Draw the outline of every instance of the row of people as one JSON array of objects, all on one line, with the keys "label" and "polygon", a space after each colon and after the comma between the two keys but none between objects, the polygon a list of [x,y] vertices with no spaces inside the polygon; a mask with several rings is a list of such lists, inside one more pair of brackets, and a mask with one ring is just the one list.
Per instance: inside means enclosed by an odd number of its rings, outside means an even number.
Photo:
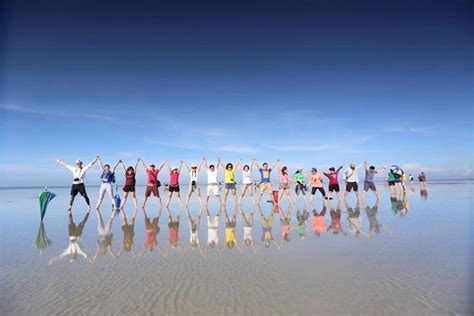
[{"label": "row of people", "polygon": [[[246,247],[251,247],[256,254],[258,247],[269,247],[273,245],[279,249],[290,240],[293,231],[303,240],[312,229],[316,237],[331,232],[335,235],[342,235],[347,236],[349,232],[359,239],[363,235],[369,238],[380,232],[382,225],[377,221],[378,201],[371,207],[363,203],[369,223],[368,233],[363,232],[361,228],[361,216],[359,203],[354,207],[346,203],[348,233],[343,227],[342,220],[341,200],[339,200],[335,209],[330,201],[323,201],[319,211],[315,208],[310,212],[296,208],[296,214],[290,204],[285,212],[281,207],[276,213],[272,210],[269,214],[265,214],[260,206],[254,206],[248,214],[238,207],[230,214],[225,207],[220,207],[214,215],[206,207],[207,240],[204,245],[200,242],[199,237],[203,206],[193,218],[188,207],[186,210],[186,215],[189,231],[188,244],[182,247],[179,234],[181,210],[173,217],[168,207],[166,212],[169,235],[167,248],[162,247],[158,241],[158,235],[160,231],[159,223],[163,208],[161,206],[155,216],[149,217],[147,211],[143,208],[145,232],[145,241],[143,247],[138,250],[134,247],[135,225],[138,209],[134,210],[130,220],[122,209],[122,225],[123,241],[119,251],[115,252],[112,247],[113,236],[112,229],[113,222],[115,218],[113,212],[106,223],[100,210],[96,211],[98,226],[98,246],[94,256],[90,257],[82,250],[81,242],[82,234],[90,213],[86,213],[82,221],[76,225],[71,212],[69,212],[69,246],[58,256],[53,258],[48,262],[51,264],[64,258],[74,261],[79,255],[94,264],[99,257],[108,254],[115,258],[119,257],[125,252],[131,253],[135,259],[147,253],[157,251],[165,257],[172,248],[186,251],[198,250],[202,255],[206,255],[209,249],[215,249],[221,252],[224,248],[237,249],[242,253]],[[254,216],[257,209],[261,225],[261,237],[259,241],[255,241],[253,237]],[[280,239],[275,238],[272,230],[276,215],[280,220]],[[243,235],[240,243],[236,235],[237,217],[241,218],[243,229]],[[225,221],[224,236],[224,244],[220,243],[219,229],[223,213]],[[328,208],[331,221],[329,225],[325,222]],[[292,224],[293,217],[297,221]]]},{"label": "row of people", "polygon": [[[187,167],[189,175],[189,187],[186,197],[187,207],[194,192],[201,206],[203,205],[199,183],[199,175],[203,165],[207,172],[207,184],[206,205],[212,196],[216,197],[220,203],[226,204],[230,192],[237,206],[242,201],[247,193],[255,205],[257,202],[254,197],[254,182],[252,178],[253,167],[256,167],[260,175],[258,201],[259,205],[265,192],[269,193],[271,201],[275,204],[285,196],[291,204],[295,204],[298,196],[302,196],[306,205],[307,201],[306,197],[307,183],[311,188],[311,195],[310,202],[312,202],[316,193],[320,192],[323,199],[331,199],[334,191],[341,200],[339,181],[339,173],[344,165],[329,168],[328,172],[321,172],[313,167],[308,175],[299,167],[291,178],[287,166],[280,166],[280,159],[271,167],[265,162],[261,167],[254,158],[250,165],[245,164],[242,168],[242,184],[240,194],[237,198],[236,180],[236,173],[241,162],[239,159],[235,164],[227,163],[225,167],[219,158],[216,164],[209,164],[204,156],[199,164],[193,164]],[[181,160],[179,167],[172,167],[166,159],[158,168],[153,164],[148,165],[139,157],[135,165],[126,167],[121,159],[111,167],[109,164],[103,164],[98,155],[92,162],[84,167],[82,161],[77,160],[75,166],[69,165],[59,158],[57,161],[71,171],[73,175],[73,180],[70,195],[69,211],[71,209],[76,195],[81,193],[90,209],[90,202],[85,189],[84,180],[87,170],[98,161],[101,173],[100,178],[101,183],[96,207],[99,208],[106,192],[115,208],[123,208],[130,194],[136,208],[138,205],[135,192],[137,170],[140,163],[146,171],[147,181],[143,205],[144,207],[152,194],[157,199],[159,204],[162,205],[159,189],[161,185],[158,175],[166,165],[169,171],[168,198],[167,207],[170,203],[174,194],[182,207],[179,178],[184,164]],[[369,190],[374,192],[378,200],[380,196],[373,178],[386,168],[377,169],[366,162],[359,165],[353,163],[344,171],[345,191],[345,200],[352,191],[359,201],[358,169],[364,167],[365,171],[364,188],[364,196]],[[117,205],[113,195],[113,185],[115,181],[115,170],[120,165],[124,168],[125,182],[122,188],[123,194],[120,205]],[[278,195],[275,195],[271,180],[271,173],[277,167],[279,171],[279,180]],[[224,195],[221,200],[218,176],[218,169],[224,167]],[[326,176],[329,180],[327,195],[324,187],[323,180]],[[291,185],[294,184],[296,197],[292,198]],[[389,176],[394,173],[390,169]],[[393,185],[390,179],[388,184]]]}]

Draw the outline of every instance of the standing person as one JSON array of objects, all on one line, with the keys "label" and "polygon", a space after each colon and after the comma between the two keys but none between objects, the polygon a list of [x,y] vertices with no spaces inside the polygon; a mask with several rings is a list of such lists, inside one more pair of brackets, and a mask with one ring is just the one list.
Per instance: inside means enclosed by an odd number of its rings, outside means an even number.
[{"label": "standing person", "polygon": [[296,195],[295,202],[297,202],[298,197],[301,193],[303,197],[304,201],[304,205],[306,208],[307,201],[306,197],[306,193],[307,187],[305,181],[305,176],[302,168],[298,168],[294,175],[294,179],[296,182],[295,191]]},{"label": "standing person", "polygon": [[158,175],[168,160],[163,161],[159,168],[156,168],[154,164],[150,164],[148,167],[146,164],[141,158],[138,158],[141,162],[146,171],[147,177],[147,183],[144,200],[143,201],[143,207],[145,207],[147,200],[152,193],[156,197],[158,202],[160,206],[162,206],[162,202],[160,197],[158,188],[162,185],[161,184],[158,179]]},{"label": "standing person", "polygon": [[229,191],[230,190],[231,192],[237,207],[238,203],[236,192],[235,177],[235,171],[238,166],[240,163],[240,159],[236,162],[235,167],[230,163],[227,164],[224,171],[224,182],[225,184],[224,199],[223,203],[225,208]]},{"label": "standing person", "polygon": [[364,165],[360,164],[357,167],[355,163],[351,163],[349,168],[346,169],[344,173],[345,176],[346,188],[344,196],[346,200],[347,198],[349,193],[353,191],[354,191],[358,202],[360,199],[358,189],[358,177],[357,170],[363,166]]},{"label": "standing person", "polygon": [[377,190],[376,186],[374,182],[374,178],[377,173],[382,173],[385,169],[386,168],[379,169],[381,170],[376,170],[374,166],[372,166],[368,167],[368,162],[364,161],[365,172],[364,187],[363,198],[365,201],[367,191],[371,190],[375,193],[377,201],[378,199],[379,201],[380,196]]},{"label": "standing person", "polygon": [[320,174],[314,166],[311,170],[310,180],[311,182],[311,188],[312,186],[311,192],[310,203],[313,203],[313,200],[315,195],[318,190],[322,195],[323,200],[325,199],[326,195],[326,193],[323,186],[323,180],[324,176],[321,172]]},{"label": "standing person", "polygon": [[256,202],[254,197],[252,176],[252,172],[253,160],[251,164],[252,165],[245,165],[243,166],[242,177],[242,185],[240,199],[240,203],[242,203],[244,197],[247,191],[248,191],[253,204],[257,203]]},{"label": "standing person", "polygon": [[123,162],[121,163],[124,169],[125,173],[125,183],[122,189],[124,193],[120,207],[122,210],[124,206],[129,194],[131,194],[134,204],[135,208],[138,208],[137,200],[135,191],[136,179],[136,170],[138,170],[138,166],[139,160],[138,158],[137,161],[135,165],[135,167],[131,166],[126,167],[124,163]]},{"label": "standing person", "polygon": [[332,200],[331,196],[333,191],[335,191],[337,195],[339,200],[341,199],[340,190],[338,180],[338,175],[340,171],[343,167],[343,165],[341,165],[337,170],[333,167],[329,168],[329,173],[324,173],[325,176],[329,178],[328,193],[327,197],[325,198],[328,200]]},{"label": "standing person", "polygon": [[285,193],[290,204],[296,203],[292,200],[291,196],[290,187],[290,181],[288,173],[288,168],[285,166],[280,169],[279,176],[279,192],[278,196],[280,201],[281,201],[284,193]]},{"label": "standing person", "polygon": [[391,192],[391,196],[392,196],[396,195],[395,180],[395,174],[393,170],[394,169],[389,169],[388,175],[387,173],[389,187]]},{"label": "standing person", "polygon": [[257,167],[259,171],[261,176],[261,180],[259,188],[260,188],[259,200],[258,203],[260,204],[263,195],[265,191],[268,191],[274,204],[276,203],[273,193],[273,189],[270,178],[271,171],[279,164],[280,160],[278,159],[275,163],[272,168],[268,168],[268,163],[263,163],[262,168],[259,165],[255,159],[254,158],[254,163],[256,167]]},{"label": "standing person", "polygon": [[174,192],[176,192],[177,196],[177,200],[181,210],[182,204],[180,192],[179,179],[183,163],[183,161],[180,161],[180,166],[172,169],[168,161],[168,166],[170,173],[169,191],[169,195],[168,200],[166,206],[168,208],[172,198]]},{"label": "standing person", "polygon": [[85,174],[90,167],[92,167],[99,158],[97,155],[94,160],[84,167],[83,166],[83,162],[80,160],[76,160],[75,167],[67,164],[61,159],[57,159],[57,162],[65,167],[72,172],[73,176],[73,180],[71,189],[70,194],[70,200],[69,205],[67,210],[70,211],[72,207],[75,197],[78,193],[83,197],[88,207],[89,212],[91,208],[90,205],[90,201],[87,195],[84,183]]},{"label": "standing person", "polygon": [[173,248],[179,247],[179,228],[181,211],[181,207],[179,208],[178,213],[175,220],[173,220],[170,209],[167,206],[167,219],[169,231],[169,245]]},{"label": "standing person", "polygon": [[219,192],[219,184],[217,178],[217,171],[221,165],[221,162],[219,157],[216,165],[212,164],[208,165],[207,159],[205,158],[204,157],[204,161],[207,171],[207,190],[206,205],[210,204],[209,203],[209,200],[211,195],[216,197],[219,201],[219,204],[221,207],[222,203]]},{"label": "standing person", "polygon": [[204,157],[200,162],[199,166],[194,164],[187,168],[190,174],[190,182],[186,200],[186,206],[189,206],[190,199],[193,192],[196,191],[197,193],[198,200],[200,204],[201,208],[203,206],[202,202],[199,184],[198,181],[199,174],[204,160]]},{"label": "standing person", "polygon": [[418,179],[418,180],[420,184],[420,190],[426,190],[426,175],[423,171],[419,174]]},{"label": "standing person", "polygon": [[113,194],[113,188],[112,186],[115,182],[115,168],[123,161],[119,160],[113,167],[110,171],[110,164],[103,165],[101,160],[99,156],[98,162],[99,160],[100,171],[102,172],[100,177],[101,183],[99,190],[99,195],[96,207],[97,211],[98,210],[104,198],[105,192],[107,192],[112,202],[113,209],[119,208],[118,207],[115,202]]},{"label": "standing person", "polygon": [[218,247],[219,240],[218,235],[219,222],[221,213],[221,208],[219,208],[219,209],[215,216],[211,216],[210,212],[208,207],[206,207],[207,218],[208,236],[207,245],[208,247],[220,249]]}]

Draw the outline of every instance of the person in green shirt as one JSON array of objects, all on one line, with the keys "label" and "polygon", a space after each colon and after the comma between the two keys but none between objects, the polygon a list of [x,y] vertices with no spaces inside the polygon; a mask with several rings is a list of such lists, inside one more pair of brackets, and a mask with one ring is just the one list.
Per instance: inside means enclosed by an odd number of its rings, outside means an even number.
[{"label": "person in green shirt", "polygon": [[296,196],[295,202],[296,204],[299,195],[301,194],[303,197],[304,201],[304,205],[306,208],[307,201],[306,196],[306,192],[307,188],[305,182],[305,176],[303,172],[302,168],[298,168],[294,175],[294,179],[296,183],[295,191],[297,198]]},{"label": "person in green shirt", "polygon": [[391,168],[388,173],[388,182],[390,189],[392,197],[394,195],[395,195],[396,192],[394,191],[396,190],[395,183],[395,174]]}]

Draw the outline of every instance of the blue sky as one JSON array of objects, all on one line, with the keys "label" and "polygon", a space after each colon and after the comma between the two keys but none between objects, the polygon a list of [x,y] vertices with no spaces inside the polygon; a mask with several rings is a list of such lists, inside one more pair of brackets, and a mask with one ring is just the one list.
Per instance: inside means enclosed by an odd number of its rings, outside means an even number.
[{"label": "blue sky", "polygon": [[71,162],[76,159],[91,160],[97,152],[108,162],[121,158],[130,163],[139,156],[155,164],[168,157],[174,165],[181,159],[194,163],[203,156],[233,161],[240,157],[245,160],[273,161],[278,158],[291,168],[316,166],[320,168],[367,159],[375,165],[399,164],[416,173],[423,169],[433,177],[473,177],[473,120],[472,5],[465,1],[387,2],[349,1],[270,1],[168,2],[136,1],[132,2],[64,1],[9,1],[5,8],[4,58],[0,107],[0,172],[4,185],[38,185],[69,184],[70,178],[54,161],[57,156]]}]

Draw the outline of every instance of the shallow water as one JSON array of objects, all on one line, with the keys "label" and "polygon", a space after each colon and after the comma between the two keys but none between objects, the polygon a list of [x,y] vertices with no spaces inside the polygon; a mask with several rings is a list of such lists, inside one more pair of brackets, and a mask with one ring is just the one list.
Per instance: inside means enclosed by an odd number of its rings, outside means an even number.
[{"label": "shallow water", "polygon": [[[418,187],[399,202],[391,201],[388,189],[379,184],[382,197],[376,213],[360,204],[360,217],[356,212],[348,213],[346,204],[340,205],[342,230],[338,235],[332,231],[315,235],[311,224],[314,215],[308,217],[306,236],[302,239],[297,232],[296,208],[292,208],[290,241],[282,241],[280,237],[280,213],[274,215],[272,230],[274,241],[267,247],[261,242],[262,230],[258,207],[254,209],[255,219],[252,232],[255,248],[243,245],[243,229],[241,217],[237,216],[236,234],[239,248],[229,248],[224,245],[225,213],[220,216],[218,249],[207,247],[206,209],[201,209],[202,219],[199,226],[200,250],[189,247],[189,228],[186,215],[186,209],[182,208],[179,232],[180,247],[174,248],[168,245],[167,209],[162,209],[157,240],[159,247],[153,251],[145,250],[145,218],[142,208],[137,209],[133,251],[123,250],[122,216],[114,217],[112,224],[112,247],[102,255],[98,253],[98,215],[93,209],[85,222],[79,245],[88,258],[79,255],[71,262],[68,256],[57,258],[68,246],[68,227],[70,220],[66,209],[69,189],[50,189],[58,195],[50,204],[45,219],[45,232],[52,244],[41,250],[34,249],[40,223],[36,189],[0,190],[0,242],[2,251],[0,257],[0,315],[38,314],[42,315],[75,313],[98,314],[284,314],[473,314],[472,215],[473,203],[472,182],[429,183],[427,197],[420,196]],[[79,195],[72,213],[73,221],[77,226],[85,217],[84,203]],[[151,221],[160,209],[152,199],[145,210]],[[106,224],[112,212],[106,199],[100,212]],[[189,211],[194,220],[200,209],[194,197]],[[261,204],[265,217],[272,213],[273,208],[265,199]],[[129,224],[134,213],[130,200],[124,210]],[[94,206],[98,189],[89,187],[88,192]],[[331,212],[328,206],[324,219],[326,227],[331,225]],[[361,232],[357,237],[350,226],[360,222]],[[242,209],[248,215],[253,208],[247,199]],[[322,210],[321,198],[318,194],[314,204],[318,212]],[[169,211],[175,217],[179,208],[173,201]],[[235,209],[229,198],[227,211],[231,217]],[[367,201],[369,208],[375,205],[374,196],[369,194]],[[353,212],[357,206],[352,196],[348,206]],[[213,201],[209,212],[214,215],[219,209]],[[286,199],[280,204],[285,214],[288,209]],[[139,206],[144,189],[138,187]],[[301,199],[298,204],[301,212],[304,208]],[[332,201],[332,207],[337,210],[337,201]]]}]

